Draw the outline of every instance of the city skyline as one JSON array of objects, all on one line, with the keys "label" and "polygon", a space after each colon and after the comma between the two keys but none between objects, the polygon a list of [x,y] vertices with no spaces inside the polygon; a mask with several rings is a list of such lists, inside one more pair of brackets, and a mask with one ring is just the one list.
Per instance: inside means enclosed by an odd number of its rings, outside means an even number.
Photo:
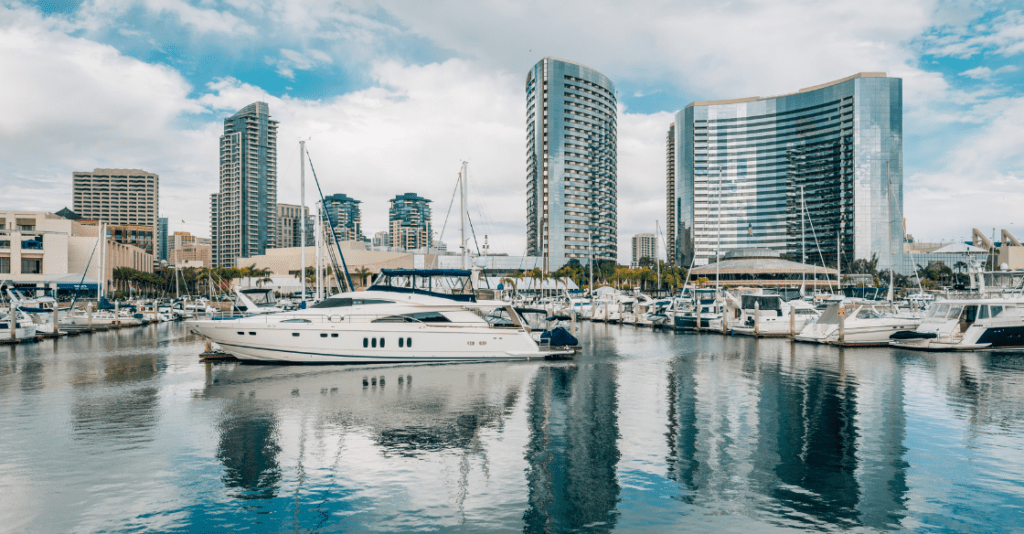
[{"label": "city skyline", "polygon": [[[696,101],[780,94],[858,72],[879,71],[904,80],[904,175],[907,230],[921,241],[970,239],[971,227],[1017,228],[1015,206],[1024,200],[1024,166],[1018,140],[1024,136],[1024,98],[1020,82],[1024,38],[1014,31],[1024,20],[1009,2],[966,7],[920,0],[894,4],[854,2],[818,7],[788,1],[755,8],[732,6],[718,10],[697,3],[668,6],[632,5],[626,18],[616,8],[561,4],[539,24],[523,10],[510,14],[485,5],[427,8],[383,2],[359,8],[329,5],[283,17],[283,4],[269,3],[261,9],[204,4],[113,6],[88,2],[75,6],[8,4],[0,9],[0,72],[5,80],[5,111],[0,116],[0,153],[8,163],[0,193],[17,208],[55,211],[71,202],[66,176],[75,170],[110,167],[141,168],[161,175],[161,212],[179,229],[206,236],[208,203],[195,197],[215,191],[219,122],[253,101],[268,101],[280,123],[280,202],[297,204],[298,160],[294,145],[305,137],[324,191],[340,191],[378,207],[398,192],[415,190],[445,209],[462,160],[470,160],[470,212],[478,234],[489,234],[494,251],[520,255],[526,249],[522,146],[523,73],[544,56],[562,57],[593,67],[614,80],[618,90],[618,242],[665,225],[665,130],[675,112]],[[370,233],[388,227],[384,210],[366,210],[362,224]],[[555,24],[585,12],[586,25]],[[618,246],[619,263],[629,262],[629,250]],[[588,37],[596,32],[609,37],[599,42]]]}]

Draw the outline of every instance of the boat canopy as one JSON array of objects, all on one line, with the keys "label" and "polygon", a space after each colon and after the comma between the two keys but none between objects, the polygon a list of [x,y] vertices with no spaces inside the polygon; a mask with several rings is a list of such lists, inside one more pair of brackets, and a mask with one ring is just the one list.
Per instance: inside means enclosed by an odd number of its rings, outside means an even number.
[{"label": "boat canopy", "polygon": [[777,310],[781,310],[781,304],[782,300],[780,296],[776,295],[742,295],[742,301],[741,308],[747,310],[753,310],[756,302],[760,311]]},{"label": "boat canopy", "polygon": [[458,269],[382,269],[380,276],[366,291],[385,291],[421,294],[433,296],[461,302],[476,302],[475,296],[471,281],[471,271]]}]

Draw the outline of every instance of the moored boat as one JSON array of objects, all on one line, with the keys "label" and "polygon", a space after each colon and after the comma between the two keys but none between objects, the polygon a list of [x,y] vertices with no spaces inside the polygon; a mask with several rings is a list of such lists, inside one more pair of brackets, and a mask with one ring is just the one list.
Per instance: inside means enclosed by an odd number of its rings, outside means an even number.
[{"label": "moored boat", "polygon": [[[224,350],[242,360],[297,363],[396,363],[543,359],[572,355],[572,349],[543,349],[532,337],[511,304],[498,301],[477,301],[470,284],[457,285],[452,279],[470,279],[470,270],[393,270],[383,269],[379,280],[366,291],[337,294],[307,309],[245,317],[229,321],[215,320],[188,321],[191,329],[215,342]],[[491,323],[485,318],[496,308],[504,308],[512,324]]]}]

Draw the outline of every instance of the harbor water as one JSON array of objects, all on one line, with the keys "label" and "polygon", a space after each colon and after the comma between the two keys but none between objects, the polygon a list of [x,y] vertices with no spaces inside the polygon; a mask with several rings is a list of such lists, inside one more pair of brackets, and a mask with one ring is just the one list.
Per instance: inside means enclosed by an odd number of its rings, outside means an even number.
[{"label": "harbor water", "polygon": [[1007,532],[1024,526],[1024,353],[931,354],[882,348],[846,349],[771,339],[663,332],[605,324],[581,324],[583,349],[575,361],[393,366],[288,366],[198,362],[204,343],[179,322],[0,348],[0,531],[9,532],[561,532],[727,532],[820,531]]}]

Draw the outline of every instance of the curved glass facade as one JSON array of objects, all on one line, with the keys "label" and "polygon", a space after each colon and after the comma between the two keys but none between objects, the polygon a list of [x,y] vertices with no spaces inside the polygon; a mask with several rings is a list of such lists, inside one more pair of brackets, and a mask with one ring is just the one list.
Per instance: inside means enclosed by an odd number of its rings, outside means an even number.
[{"label": "curved glass facade", "polygon": [[526,79],[527,233],[528,255],[544,257],[544,270],[554,271],[574,257],[585,264],[591,256],[591,239],[594,260],[617,260],[616,108],[615,89],[611,81],[599,72],[578,64],[549,57],[541,60],[529,72]]},{"label": "curved glass facade", "polygon": [[902,251],[902,80],[879,73],[862,73],[838,81],[778,97],[694,103],[676,114],[674,151],[676,216],[674,221],[676,262],[687,267],[696,256],[696,264],[715,261],[716,251],[740,248],[768,248],[800,260],[806,250],[806,262],[835,266],[837,249],[841,246],[843,265],[854,259],[868,259],[877,254],[879,270],[895,265],[899,271]]}]

